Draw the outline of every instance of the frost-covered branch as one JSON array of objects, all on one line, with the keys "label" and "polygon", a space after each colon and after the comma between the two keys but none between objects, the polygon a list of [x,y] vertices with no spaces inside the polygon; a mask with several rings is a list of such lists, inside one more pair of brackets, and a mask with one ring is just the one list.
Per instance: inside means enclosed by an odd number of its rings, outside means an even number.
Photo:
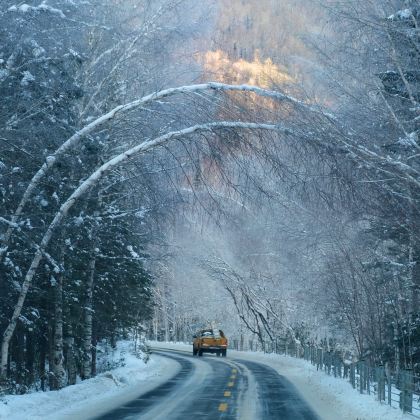
[{"label": "frost-covered branch", "polygon": [[16,229],[20,227],[19,226],[18,224],[8,220],[2,217],[0,217],[0,222],[5,224],[11,227]]},{"label": "frost-covered branch", "polygon": [[[194,93],[207,90],[219,92],[227,92],[232,91],[253,93],[265,97],[271,98],[275,100],[288,102],[312,112],[320,113],[327,117],[332,117],[329,113],[324,112],[321,108],[314,107],[288,95],[276,91],[272,91],[249,85],[230,85],[221,83],[211,82],[210,83],[190,85],[167,89],[147,95],[139,99],[123,105],[119,105],[110,111],[91,122],[65,141],[54,153],[47,157],[44,163],[38,171],[33,177],[25,191],[17,208],[12,216],[11,223],[16,223],[29,199],[48,171],[69,149],[78,145],[82,139],[95,130],[113,119],[117,116],[139,108],[148,103],[175,95],[182,94]],[[2,241],[2,246],[0,250],[0,259],[7,249],[10,238],[13,232],[12,224],[4,235]]]},{"label": "frost-covered branch", "polygon": [[263,302],[262,300],[255,292],[245,281],[242,275],[233,267],[228,262],[216,256],[212,261],[206,261],[204,264],[209,271],[215,273],[218,279],[225,279],[224,286],[231,296],[234,302],[239,316],[251,332],[256,333],[240,311],[239,303],[235,296],[235,290],[225,281],[227,280],[236,285],[237,290],[246,303],[248,310],[252,312],[256,322],[258,325],[259,320],[263,323],[264,329],[271,338],[272,332],[270,327],[268,324],[266,319],[263,314],[263,311],[270,314],[273,318],[277,320],[282,327],[289,332],[295,343],[299,343],[293,328],[278,315],[269,304]]}]

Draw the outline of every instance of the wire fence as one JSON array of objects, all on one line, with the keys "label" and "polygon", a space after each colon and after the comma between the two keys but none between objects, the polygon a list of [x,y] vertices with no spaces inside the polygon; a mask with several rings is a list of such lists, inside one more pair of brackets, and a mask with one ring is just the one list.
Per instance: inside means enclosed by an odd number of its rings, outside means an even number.
[{"label": "wire fence", "polygon": [[329,351],[315,345],[298,345],[281,341],[277,341],[261,343],[255,340],[231,339],[228,348],[240,351],[261,351],[267,353],[276,353],[306,360],[318,369],[329,375],[348,381],[354,389],[363,394],[373,395],[379,403],[391,406],[411,415],[416,418],[420,418],[420,376],[407,369],[392,372],[387,366],[379,365],[373,365],[368,361],[360,360],[354,363],[345,361],[339,352]]}]

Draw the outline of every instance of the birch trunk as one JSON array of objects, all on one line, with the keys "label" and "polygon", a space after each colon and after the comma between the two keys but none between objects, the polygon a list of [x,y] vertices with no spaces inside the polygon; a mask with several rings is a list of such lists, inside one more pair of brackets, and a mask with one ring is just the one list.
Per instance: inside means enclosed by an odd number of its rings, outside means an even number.
[{"label": "birch trunk", "polygon": [[155,305],[154,312],[154,318],[152,322],[152,326],[153,330],[154,341],[158,341],[158,334],[159,322],[159,318],[158,320],[159,315],[157,307]]},{"label": "birch trunk", "polygon": [[74,335],[72,327],[71,316],[71,311],[69,308],[66,314],[66,320],[67,318],[66,327],[66,337],[64,341],[65,347],[65,353],[66,365],[67,369],[68,385],[73,385],[76,383],[77,373],[74,351]]},{"label": "birch trunk", "polygon": [[61,389],[67,385],[67,374],[64,365],[63,330],[63,274],[59,272],[54,288],[55,306],[54,313],[54,323],[52,368],[52,389],[56,390]]},{"label": "birch trunk", "polygon": [[72,385],[76,384],[77,375],[77,371],[76,366],[74,354],[74,337],[72,336],[68,336],[65,340],[66,355],[67,375],[68,380],[67,381],[68,385]]},{"label": "birch trunk", "polygon": [[93,251],[89,260],[86,285],[86,298],[83,315],[83,334],[82,349],[83,353],[81,378],[85,380],[91,378],[92,366],[92,343],[93,321],[93,293],[96,259],[95,251]]},{"label": "birch trunk", "polygon": [[164,320],[165,338],[165,342],[169,342],[170,341],[169,328],[169,322],[168,315],[167,304],[163,305],[163,316]]},{"label": "birch trunk", "polygon": [[23,282],[19,296],[10,321],[3,335],[1,350],[1,378],[7,377],[7,363],[10,341],[15,330],[17,321],[21,313],[26,296],[34,276],[41,260],[44,252],[49,244],[55,230],[66,216],[75,203],[97,184],[101,178],[114,167],[128,160],[138,153],[143,153],[156,147],[163,145],[171,140],[199,132],[211,131],[224,128],[261,130],[265,130],[281,132],[287,135],[292,134],[290,130],[279,125],[242,122],[230,122],[225,121],[216,123],[200,124],[182,130],[171,132],[152,140],[146,141],[116,156],[101,166],[73,192],[69,198],[62,205],[49,226],[35,254],[32,262]]}]

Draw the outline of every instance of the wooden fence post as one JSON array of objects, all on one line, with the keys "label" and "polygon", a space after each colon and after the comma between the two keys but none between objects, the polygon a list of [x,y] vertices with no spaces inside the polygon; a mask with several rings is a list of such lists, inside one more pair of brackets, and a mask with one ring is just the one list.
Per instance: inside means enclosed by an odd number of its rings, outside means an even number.
[{"label": "wooden fence post", "polygon": [[342,365],[342,360],[340,356],[337,356],[337,366],[338,376],[339,378],[343,378]]},{"label": "wooden fence post", "polygon": [[387,395],[388,405],[392,406],[392,378],[390,368],[388,363],[386,363],[385,367],[385,371],[387,383]]},{"label": "wooden fence post", "polygon": [[363,394],[364,382],[364,377],[363,366],[364,362],[363,361],[359,361],[358,363],[359,381],[359,391],[362,395]]},{"label": "wooden fence post", "polygon": [[380,365],[377,369],[377,383],[378,388],[377,392],[378,400],[381,401],[385,401],[385,370],[383,365]]},{"label": "wooden fence post", "polygon": [[350,368],[350,382],[353,388],[356,388],[356,384],[355,377],[356,377],[355,372],[355,364],[353,363],[351,363]]},{"label": "wooden fence post", "polygon": [[414,388],[412,371],[408,369],[401,371],[401,388],[400,397],[400,407],[404,413],[412,413],[413,399],[413,390]]}]

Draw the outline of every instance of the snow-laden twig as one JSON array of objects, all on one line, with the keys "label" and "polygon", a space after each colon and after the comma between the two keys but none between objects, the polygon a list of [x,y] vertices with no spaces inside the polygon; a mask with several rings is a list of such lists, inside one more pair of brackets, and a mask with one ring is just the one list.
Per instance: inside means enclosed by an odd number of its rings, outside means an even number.
[{"label": "snow-laden twig", "polygon": [[5,224],[11,227],[16,229],[19,228],[19,225],[16,223],[12,221],[10,221],[2,217],[0,217],[0,222]]},{"label": "snow-laden twig", "polygon": [[43,255],[47,260],[53,267],[55,273],[57,274],[63,272],[64,272],[64,270],[62,266],[48,253],[44,250],[43,253]]},{"label": "snow-laden twig", "polygon": [[36,6],[32,6],[25,3],[18,6],[14,5],[13,5],[7,10],[10,12],[18,12],[22,13],[35,12],[49,12],[49,13],[58,15],[61,18],[65,18],[65,16],[62,10],[53,7],[48,5],[47,5],[44,0],[40,5]]}]

